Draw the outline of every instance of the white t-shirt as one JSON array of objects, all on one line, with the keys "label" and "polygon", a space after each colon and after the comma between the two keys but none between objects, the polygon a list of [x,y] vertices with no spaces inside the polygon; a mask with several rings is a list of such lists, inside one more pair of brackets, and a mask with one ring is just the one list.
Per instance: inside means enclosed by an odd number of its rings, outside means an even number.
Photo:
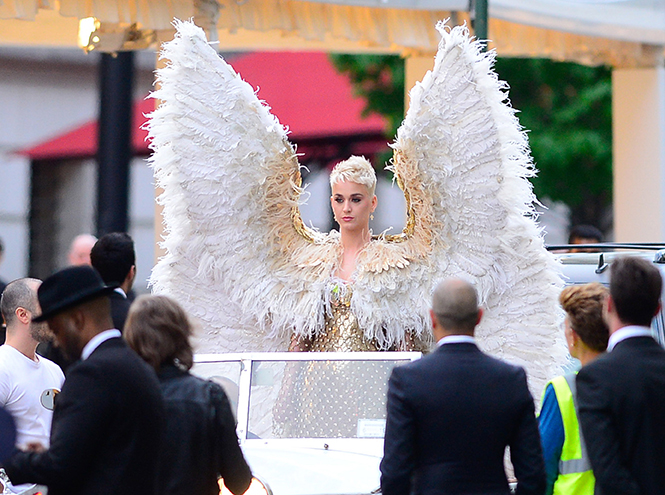
[{"label": "white t-shirt", "polygon": [[23,448],[30,442],[38,442],[48,449],[52,417],[52,411],[44,407],[41,402],[42,393],[49,389],[55,389],[60,390],[64,381],[64,376],[59,366],[47,359],[37,355],[37,361],[32,360],[13,347],[5,344],[0,347],[0,403],[14,418],[17,430],[17,447]]}]

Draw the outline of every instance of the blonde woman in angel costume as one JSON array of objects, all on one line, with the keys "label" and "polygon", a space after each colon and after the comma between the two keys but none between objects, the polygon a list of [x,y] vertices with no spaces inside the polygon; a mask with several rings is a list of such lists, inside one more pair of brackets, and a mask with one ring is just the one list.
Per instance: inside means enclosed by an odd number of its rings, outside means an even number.
[{"label": "blonde woman in angel costume", "polygon": [[[377,179],[373,167],[364,157],[354,156],[334,166],[330,176],[332,194],[330,199],[334,217],[340,228],[339,235],[340,255],[326,288],[325,298],[326,302],[325,327],[323,332],[311,337],[293,336],[289,351],[335,351],[340,352],[381,350],[375,339],[370,340],[365,337],[350,306],[358,258],[372,241],[369,220],[377,205],[375,191]],[[286,368],[280,393],[273,410],[275,435],[291,437],[352,437],[357,434],[358,419],[384,419],[384,390],[369,387],[362,371],[356,369],[355,363],[323,362],[291,363]],[[386,383],[392,366],[373,365],[373,374],[383,374]]]},{"label": "blonde woman in angel costume", "polygon": [[[330,199],[334,217],[340,228],[340,245],[341,251],[338,264],[334,269],[327,285],[325,297],[326,303],[325,326],[324,332],[311,337],[293,336],[289,350],[294,351],[335,351],[339,352],[358,351],[376,351],[381,349],[375,339],[368,340],[363,333],[353,312],[350,307],[353,288],[353,282],[358,259],[372,239],[369,220],[377,205],[377,199],[375,192],[377,179],[373,166],[363,157],[353,156],[347,160],[338,163],[331,172],[330,179],[332,194]],[[401,346],[405,350],[412,350],[408,336]]]},{"label": "blonde woman in angel costume", "polygon": [[[460,277],[473,282],[486,314],[475,335],[482,350],[527,368],[532,392],[537,398],[548,378],[558,374],[567,354],[558,326],[562,318],[557,300],[562,283],[554,257],[544,249],[542,235],[535,220],[534,197],[528,178],[534,174],[526,137],[507,101],[507,89],[492,70],[495,54],[483,52],[464,27],[437,26],[441,39],[433,68],[410,92],[410,107],[395,139],[392,171],[407,200],[407,223],[400,235],[371,237],[366,221],[374,206],[373,179],[366,178],[364,165],[348,175],[339,168],[333,174],[332,205],[341,230],[324,234],[303,224],[298,207],[302,192],[298,158],[285,129],[252,89],[209,45],[202,30],[190,22],[177,22],[175,39],[163,45],[161,55],[167,65],[156,72],[160,88],[152,95],[161,101],[148,124],[153,152],[152,161],[164,214],[166,254],[152,272],[153,291],[173,296],[205,327],[200,352],[248,351],[406,349],[430,338],[429,304],[432,288],[445,277]],[[342,325],[341,308],[353,323]],[[355,157],[342,166],[359,163]]]}]

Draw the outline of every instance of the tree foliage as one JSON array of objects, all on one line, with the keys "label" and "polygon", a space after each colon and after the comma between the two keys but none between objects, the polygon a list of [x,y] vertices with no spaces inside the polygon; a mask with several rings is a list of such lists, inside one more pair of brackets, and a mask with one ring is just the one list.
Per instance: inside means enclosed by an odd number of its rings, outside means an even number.
[{"label": "tree foliage", "polygon": [[612,148],[611,71],[603,66],[594,68],[571,63],[564,63],[543,59],[498,59],[496,66],[497,72],[510,86],[510,96],[513,106],[521,111],[518,116],[523,127],[529,131],[529,140],[535,163],[540,172],[533,182],[537,196],[565,202],[572,209],[572,223],[590,223],[602,227],[604,212],[611,200],[612,184]]},{"label": "tree foliage", "polygon": [[389,127],[386,131],[387,135],[392,138],[395,134],[404,117],[404,87],[405,83],[404,60],[396,55],[361,55],[335,54],[330,56],[337,70],[347,75],[353,83],[356,93],[365,99],[366,105],[363,112],[364,117],[374,112],[388,119]]},{"label": "tree foliage", "polygon": [[[612,175],[611,114],[611,71],[603,67],[595,68],[543,59],[500,58],[495,66],[500,78],[509,83],[511,104],[520,111],[518,116],[523,127],[528,130],[532,154],[540,175],[533,180],[535,192],[540,197],[565,202],[572,210],[572,223],[589,223],[604,227],[602,223],[606,209],[611,200]],[[366,100],[365,115],[374,112],[387,117],[390,126],[386,135],[393,136],[404,116],[404,62],[400,57],[387,55],[333,55],[332,60],[339,71],[349,75],[357,93]]]}]

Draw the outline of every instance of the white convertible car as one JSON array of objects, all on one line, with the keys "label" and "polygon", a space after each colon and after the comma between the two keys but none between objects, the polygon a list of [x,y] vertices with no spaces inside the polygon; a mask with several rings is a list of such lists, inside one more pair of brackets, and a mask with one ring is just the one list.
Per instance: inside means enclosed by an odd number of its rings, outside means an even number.
[{"label": "white convertible car", "polygon": [[[581,246],[587,249],[595,250],[597,252],[558,253],[556,256],[561,264],[563,275],[567,285],[576,285],[597,282],[609,287],[611,264],[616,258],[626,256],[635,256],[651,261],[665,279],[665,244],[615,243],[602,243]],[[665,348],[665,311],[661,310],[652,321],[651,327],[654,338]],[[549,246],[553,250],[579,248],[579,245],[562,245],[560,246]],[[665,302],[665,285],[661,299],[661,303]]]},{"label": "white convertible car", "polygon": [[413,352],[356,352],[352,353],[265,353],[198,355],[192,372],[222,385],[231,401],[238,422],[237,431],[246,458],[256,478],[248,492],[279,495],[352,494],[369,494],[379,490],[379,465],[383,452],[383,436],[385,428],[385,404],[388,378],[393,367],[419,358],[422,354]]}]

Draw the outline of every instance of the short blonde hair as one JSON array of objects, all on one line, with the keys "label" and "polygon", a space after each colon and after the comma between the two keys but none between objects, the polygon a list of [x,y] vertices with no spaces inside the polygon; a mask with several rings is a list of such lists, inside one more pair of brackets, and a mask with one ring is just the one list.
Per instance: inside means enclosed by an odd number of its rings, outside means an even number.
[{"label": "short blonde hair", "polygon": [[368,189],[370,196],[374,196],[377,181],[376,174],[370,162],[365,157],[359,156],[351,156],[351,157],[335,165],[330,175],[330,183],[331,187],[341,181],[350,182],[363,185]]}]

